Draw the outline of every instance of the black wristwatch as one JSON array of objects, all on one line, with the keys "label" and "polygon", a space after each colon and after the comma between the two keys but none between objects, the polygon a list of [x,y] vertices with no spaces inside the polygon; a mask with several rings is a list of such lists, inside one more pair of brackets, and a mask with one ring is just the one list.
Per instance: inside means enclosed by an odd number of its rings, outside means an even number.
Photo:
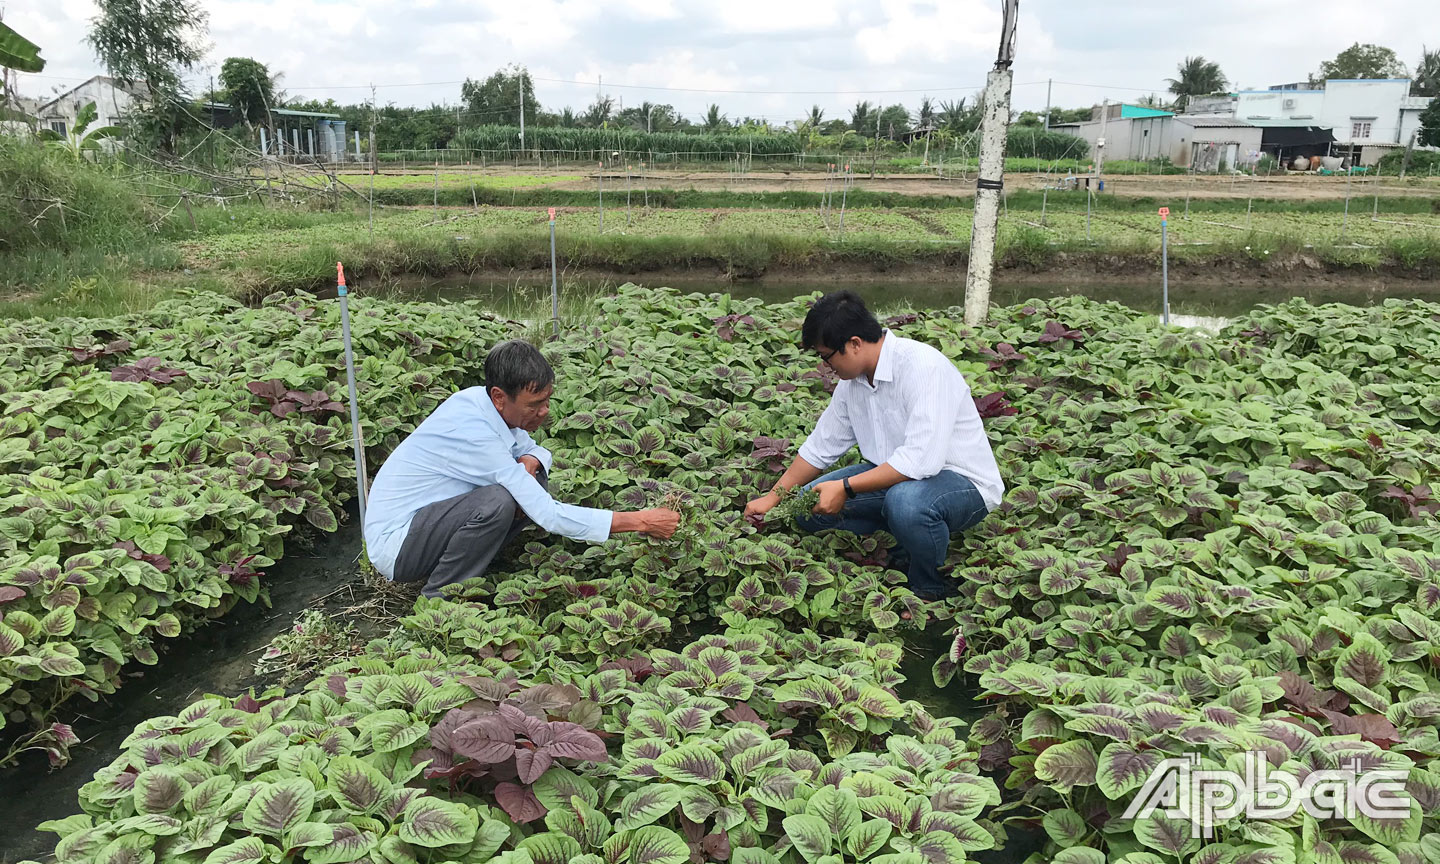
[{"label": "black wristwatch", "polygon": [[842,482],[847,498],[854,499],[857,494],[850,485],[850,479],[847,477],[842,479]]}]

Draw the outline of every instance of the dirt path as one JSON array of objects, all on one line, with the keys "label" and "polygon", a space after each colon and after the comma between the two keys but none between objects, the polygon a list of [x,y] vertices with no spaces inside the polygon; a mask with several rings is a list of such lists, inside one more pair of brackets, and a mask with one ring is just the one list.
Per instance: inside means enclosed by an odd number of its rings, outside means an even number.
[{"label": "dirt path", "polygon": [[169,643],[156,667],[127,666],[133,677],[98,705],[75,699],[60,710],[62,722],[70,722],[83,743],[71,749],[72,763],[51,773],[42,754],[24,754],[18,766],[0,772],[0,800],[5,801],[5,814],[0,823],[0,863],[29,858],[44,860],[53,848],[57,835],[33,830],[41,822],[78,812],[77,792],[82,785],[118,755],[120,743],[139,722],[152,717],[172,714],[207,693],[235,695],[261,683],[252,670],[261,649],[290,626],[299,613],[310,608],[337,609],[349,604],[363,592],[355,559],[361,546],[358,520],[353,513],[335,534],[321,535],[309,550],[292,541],[291,552],[267,572],[272,606],[248,605],[190,635]]}]

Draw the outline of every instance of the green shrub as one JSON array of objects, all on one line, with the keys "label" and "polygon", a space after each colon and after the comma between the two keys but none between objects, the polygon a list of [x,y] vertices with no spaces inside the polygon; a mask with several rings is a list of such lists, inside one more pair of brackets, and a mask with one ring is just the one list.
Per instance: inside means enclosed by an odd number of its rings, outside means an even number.
[{"label": "green shrub", "polygon": [[90,246],[119,250],[144,236],[154,217],[144,200],[105,165],[67,157],[47,150],[37,142],[10,136],[0,136],[0,198],[0,256],[40,248],[67,250]]},{"label": "green shrub", "polygon": [[[1420,150],[1415,150],[1410,153],[1410,159],[1406,170],[1408,175],[1412,174],[1425,175],[1440,171],[1440,151]],[[1381,157],[1377,166],[1380,173],[1388,175],[1399,175],[1406,152],[1402,149],[1397,149]]]}]

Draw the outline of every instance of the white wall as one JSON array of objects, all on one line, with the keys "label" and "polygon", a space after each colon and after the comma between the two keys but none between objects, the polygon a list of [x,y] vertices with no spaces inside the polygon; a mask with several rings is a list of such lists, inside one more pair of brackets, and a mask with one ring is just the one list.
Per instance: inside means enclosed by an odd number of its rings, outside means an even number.
[{"label": "white wall", "polygon": [[[1152,118],[1125,118],[1108,120],[1103,134],[1106,142],[1104,157],[1106,161],[1121,160],[1142,160],[1169,156],[1173,148],[1172,139],[1175,122],[1173,117],[1156,117]],[[1082,138],[1090,144],[1090,161],[1097,157],[1096,143],[1101,136],[1101,122],[1096,120],[1079,124],[1075,127],[1058,130]]]},{"label": "white wall", "polygon": [[1422,126],[1420,116],[1431,101],[1429,97],[1408,97],[1402,105],[1399,137],[1397,143],[1408,144],[1413,136]]},{"label": "white wall", "polygon": [[[1336,141],[1342,143],[1371,141],[1384,142],[1400,142],[1401,109],[1408,97],[1410,82],[1404,79],[1389,80],[1327,80],[1323,111],[1323,122],[1316,124],[1332,129]],[[1366,136],[1352,136],[1352,123],[1359,118],[1373,118],[1370,134]]]},{"label": "white wall", "polygon": [[49,129],[53,121],[60,120],[65,123],[67,134],[72,133],[75,120],[80,110],[91,101],[96,103],[97,117],[88,128],[93,129],[118,124],[125,113],[129,111],[136,100],[129,92],[114,85],[108,78],[98,75],[57,100],[45,106],[40,116],[40,128]]},{"label": "white wall", "polygon": [[1185,122],[1185,117],[1181,114],[1171,137],[1170,153],[1173,164],[1182,167],[1189,167],[1195,141],[1237,145],[1235,158],[1242,165],[1248,165],[1256,161],[1249,155],[1260,150],[1264,130],[1259,127],[1193,127]]},{"label": "white wall", "polygon": [[1326,91],[1275,90],[1259,91],[1241,91],[1238,96],[1234,118],[1260,126],[1323,126],[1322,117],[1326,96]]}]

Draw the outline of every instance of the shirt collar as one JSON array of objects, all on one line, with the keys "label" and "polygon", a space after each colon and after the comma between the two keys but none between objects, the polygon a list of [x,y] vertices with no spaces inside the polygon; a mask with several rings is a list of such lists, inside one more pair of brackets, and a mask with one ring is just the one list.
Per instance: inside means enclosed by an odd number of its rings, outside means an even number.
[{"label": "shirt collar", "polygon": [[478,393],[476,400],[476,406],[483,420],[494,430],[513,436],[514,430],[510,429],[490,398],[487,389],[483,387],[474,388]]},{"label": "shirt collar", "polygon": [[873,378],[877,384],[882,381],[893,382],[895,355],[893,344],[896,338],[887,329],[882,331],[883,339]]}]

